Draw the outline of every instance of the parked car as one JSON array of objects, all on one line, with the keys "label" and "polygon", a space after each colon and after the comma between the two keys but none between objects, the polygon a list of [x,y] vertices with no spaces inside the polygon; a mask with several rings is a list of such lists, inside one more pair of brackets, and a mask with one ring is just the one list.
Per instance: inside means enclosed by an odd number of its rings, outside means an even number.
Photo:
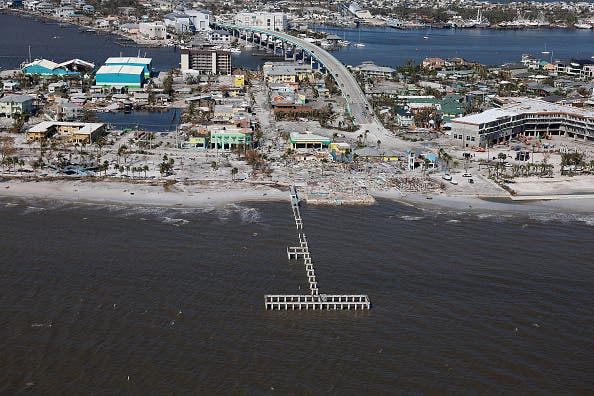
[{"label": "parked car", "polygon": [[450,183],[454,185],[458,185],[458,181],[456,179],[452,179],[451,178]]},{"label": "parked car", "polygon": [[452,180],[452,176],[449,174],[447,173],[443,175],[442,178],[443,179],[447,181],[451,181]]},{"label": "parked car", "polygon": [[469,173],[465,173],[461,176],[467,178],[469,178],[473,176]]}]

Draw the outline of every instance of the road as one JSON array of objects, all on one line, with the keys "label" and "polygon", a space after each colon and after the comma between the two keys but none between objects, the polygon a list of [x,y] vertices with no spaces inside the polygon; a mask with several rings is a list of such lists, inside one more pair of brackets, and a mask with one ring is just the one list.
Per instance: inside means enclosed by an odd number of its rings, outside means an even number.
[{"label": "road", "polygon": [[301,48],[309,53],[318,61],[325,66],[328,71],[334,78],[347,102],[351,114],[354,119],[355,124],[359,127],[359,133],[363,133],[367,130],[367,140],[374,143],[378,140],[388,143],[391,139],[390,133],[383,126],[375,116],[374,112],[365,95],[354,77],[346,67],[329,52],[318,46],[302,39],[282,32],[271,31],[250,27],[238,25],[218,23],[213,24],[224,29],[235,29],[267,34],[293,44]]}]

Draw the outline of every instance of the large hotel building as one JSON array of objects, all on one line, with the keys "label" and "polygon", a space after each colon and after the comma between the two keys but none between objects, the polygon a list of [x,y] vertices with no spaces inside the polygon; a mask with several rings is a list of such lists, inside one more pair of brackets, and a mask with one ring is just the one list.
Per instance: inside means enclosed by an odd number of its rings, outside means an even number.
[{"label": "large hotel building", "polygon": [[547,135],[561,135],[590,141],[594,141],[594,111],[565,105],[554,104],[541,100],[522,97],[494,98],[494,105],[498,107],[479,113],[469,115],[451,120],[452,127],[451,136],[456,142],[464,147],[484,147],[489,143],[500,142],[519,135],[532,136]]}]

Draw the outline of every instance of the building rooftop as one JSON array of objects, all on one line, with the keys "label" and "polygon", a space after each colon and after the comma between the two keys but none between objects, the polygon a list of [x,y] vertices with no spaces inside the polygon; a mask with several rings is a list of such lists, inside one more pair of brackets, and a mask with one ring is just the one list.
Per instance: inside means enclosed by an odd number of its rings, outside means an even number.
[{"label": "building rooftop", "polygon": [[331,139],[323,136],[307,133],[303,133],[294,132],[290,133],[290,142],[297,143],[309,143],[316,142],[330,143]]},{"label": "building rooftop", "polygon": [[38,66],[53,70],[59,66],[59,64],[55,62],[45,59],[37,59],[25,65],[24,68],[35,66]]},{"label": "building rooftop", "polygon": [[109,57],[105,62],[106,65],[115,64],[123,64],[121,63],[130,64],[143,64],[147,65],[151,63],[152,62],[152,58],[130,57]]},{"label": "building rooftop", "polygon": [[34,133],[45,133],[49,129],[55,126],[65,126],[76,127],[81,128],[76,131],[77,134],[90,134],[94,132],[105,125],[104,123],[94,123],[72,122],[48,121],[44,121],[31,127],[27,132]]},{"label": "building rooftop", "polygon": [[144,73],[144,66],[124,65],[102,65],[98,70],[96,74],[132,74],[136,75]]},{"label": "building rooftop", "polygon": [[499,98],[504,103],[503,107],[490,109],[480,113],[472,114],[466,116],[453,119],[452,122],[479,125],[495,121],[499,119],[512,117],[523,114],[532,113],[540,114],[547,113],[557,113],[570,114],[579,117],[594,118],[594,111],[584,109],[575,107],[552,103],[542,100],[523,97]]},{"label": "building rooftop", "polygon": [[5,103],[21,103],[35,99],[31,96],[25,95],[9,95],[2,98],[0,98],[0,102]]}]

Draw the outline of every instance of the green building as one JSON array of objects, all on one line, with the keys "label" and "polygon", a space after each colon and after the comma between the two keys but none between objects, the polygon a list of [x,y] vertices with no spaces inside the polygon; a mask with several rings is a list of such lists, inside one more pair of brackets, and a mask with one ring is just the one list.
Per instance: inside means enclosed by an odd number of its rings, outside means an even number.
[{"label": "green building", "polygon": [[224,128],[210,131],[210,147],[215,149],[230,150],[237,147],[251,147],[253,143],[253,133],[250,129],[244,128]]}]

